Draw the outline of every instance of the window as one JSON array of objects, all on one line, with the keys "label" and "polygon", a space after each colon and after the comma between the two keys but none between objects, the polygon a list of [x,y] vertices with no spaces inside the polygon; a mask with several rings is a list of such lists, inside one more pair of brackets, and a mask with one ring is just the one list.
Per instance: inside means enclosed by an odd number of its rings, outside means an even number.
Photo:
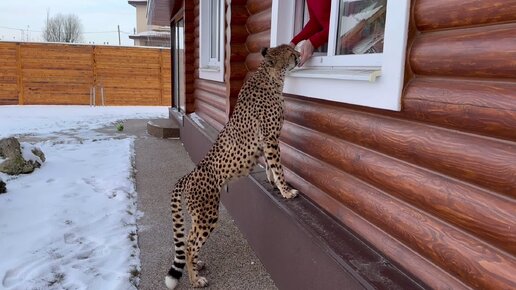
[{"label": "window", "polygon": [[172,105],[180,112],[186,112],[185,90],[184,85],[185,79],[184,56],[184,19],[181,18],[173,24],[173,49],[174,47],[173,56],[173,75],[174,79],[173,86],[173,100]]},{"label": "window", "polygon": [[224,80],[224,1],[220,0],[200,0],[200,7],[200,62],[199,77],[205,79],[223,82]]},{"label": "window", "polygon": [[[410,0],[332,0],[331,4],[329,33],[327,45],[320,48],[305,65],[292,71],[286,78],[284,92],[299,95],[371,107],[394,110],[400,110],[405,61],[406,39],[407,38]],[[308,20],[308,11],[304,0],[273,0],[273,6],[271,24],[271,46],[287,43],[297,34]]]}]

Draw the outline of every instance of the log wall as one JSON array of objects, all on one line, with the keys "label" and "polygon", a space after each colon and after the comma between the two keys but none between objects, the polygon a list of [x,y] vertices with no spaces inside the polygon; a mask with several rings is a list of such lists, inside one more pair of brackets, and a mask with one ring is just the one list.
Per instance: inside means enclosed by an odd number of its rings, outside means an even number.
[{"label": "log wall", "polygon": [[[386,111],[289,95],[285,96],[286,103],[285,122],[281,137],[282,156],[288,181],[326,212],[411,275],[432,289],[516,289],[516,49],[516,0],[417,0],[412,2],[411,29],[407,53],[405,85],[401,112]],[[191,84],[195,112],[218,129],[227,121],[243,81],[261,62],[260,48],[268,46],[270,41],[271,0],[227,0],[227,11],[225,83],[198,79],[199,49],[199,0],[185,2],[185,18],[192,12],[190,47],[194,47],[195,62]]]},{"label": "log wall", "polygon": [[[516,93],[516,1],[481,1],[419,0],[412,2],[412,35],[409,42],[406,84],[401,112],[392,112],[312,99],[291,95],[286,96],[286,120],[281,137],[282,161],[286,168],[289,182],[336,219],[408,272],[432,288],[473,289],[516,289]],[[246,66],[252,72],[261,62],[259,48],[269,43],[270,1],[247,0],[249,10]]]},{"label": "log wall", "polygon": [[86,105],[90,104],[90,93],[93,87],[96,91],[96,105],[101,105],[101,95],[103,90],[105,105],[170,105],[171,100],[170,77],[170,51],[166,49],[81,45],[34,43],[0,43],[0,104],[63,104]]}]

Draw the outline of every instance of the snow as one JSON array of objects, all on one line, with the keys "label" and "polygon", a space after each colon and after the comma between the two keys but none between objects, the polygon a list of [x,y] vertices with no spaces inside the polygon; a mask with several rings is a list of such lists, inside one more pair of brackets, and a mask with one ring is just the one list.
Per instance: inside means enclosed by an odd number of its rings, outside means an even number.
[{"label": "snow", "polygon": [[[39,157],[33,153],[34,148],[35,149],[37,149],[39,148],[29,143],[23,142],[22,141],[20,145],[23,159],[27,160],[27,161],[31,160],[40,164],[43,164],[43,162],[40,157]],[[1,159],[0,161],[1,163]]]},{"label": "snow", "polygon": [[0,106],[0,139],[14,135],[33,134],[39,135],[72,130],[78,130],[87,131],[100,128],[122,119],[163,118],[168,116],[166,107],[100,107],[78,106]]},{"label": "snow", "polygon": [[195,113],[192,113],[190,116],[193,122],[197,124],[200,128],[204,129],[205,128],[202,122],[203,122],[201,118]]},{"label": "snow", "polygon": [[88,131],[128,118],[157,118],[166,116],[166,107],[127,107],[121,108],[107,107],[97,108],[65,106],[12,106],[0,107],[0,136],[7,136],[27,134],[37,143],[32,145],[22,141],[25,152],[36,146],[44,152],[46,160],[39,169],[28,175],[10,176],[0,173],[0,177],[7,183],[7,194],[0,194],[0,289],[135,289],[139,279],[133,276],[140,268],[136,221],[140,214],[136,209],[136,196],[133,163],[134,154],[133,147],[134,139],[123,134],[112,136]]}]

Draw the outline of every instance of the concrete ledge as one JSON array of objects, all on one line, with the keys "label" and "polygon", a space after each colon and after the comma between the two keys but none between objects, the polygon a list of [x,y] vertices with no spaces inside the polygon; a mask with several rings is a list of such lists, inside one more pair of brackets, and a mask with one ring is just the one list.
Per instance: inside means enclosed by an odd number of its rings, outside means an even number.
[{"label": "concrete ledge", "polygon": [[[263,168],[257,167],[249,177],[241,178],[229,184],[222,194],[222,202],[272,277],[279,289],[424,289],[426,286],[408,276],[352,233],[321,210],[309,200],[302,196],[286,202],[267,181]],[[216,137],[217,132],[207,124],[199,124],[199,119],[193,120],[186,115],[181,130],[181,138],[194,163],[199,162],[210,148]]]},{"label": "concrete ledge", "polygon": [[172,119],[156,119],[150,120],[147,124],[147,132],[151,135],[160,138],[178,138],[180,133],[179,127],[177,123]]}]

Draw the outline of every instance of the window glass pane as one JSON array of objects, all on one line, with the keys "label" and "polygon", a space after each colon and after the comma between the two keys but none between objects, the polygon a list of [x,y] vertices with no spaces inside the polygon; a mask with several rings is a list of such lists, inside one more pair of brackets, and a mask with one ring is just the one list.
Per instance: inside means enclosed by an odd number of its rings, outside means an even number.
[{"label": "window glass pane", "polygon": [[382,53],[383,49],[385,25],[386,13],[386,0],[339,0],[339,7],[336,51],[336,55],[355,54]]},{"label": "window glass pane", "polygon": [[179,111],[185,112],[186,108],[185,97],[185,89],[183,85],[185,81],[184,58],[184,20],[182,19],[175,23],[174,36],[175,41],[174,50],[174,60],[173,58],[174,73],[173,71],[174,82],[173,86],[174,88],[173,107],[177,107]]},{"label": "window glass pane", "polygon": [[220,30],[220,4],[219,0],[210,0],[210,30],[211,34],[210,35],[210,59],[217,59],[219,62],[219,55],[218,50],[219,52]]}]

